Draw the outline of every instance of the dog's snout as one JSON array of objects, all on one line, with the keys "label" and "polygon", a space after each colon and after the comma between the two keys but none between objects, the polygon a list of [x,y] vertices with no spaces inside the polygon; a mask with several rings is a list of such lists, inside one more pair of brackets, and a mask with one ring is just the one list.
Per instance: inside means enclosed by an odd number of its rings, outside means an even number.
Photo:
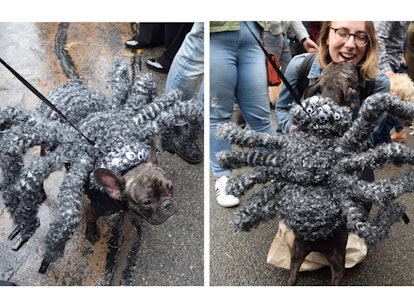
[{"label": "dog's snout", "polygon": [[170,211],[172,210],[173,206],[173,201],[170,199],[166,199],[164,200],[163,200],[160,206],[161,210]]}]

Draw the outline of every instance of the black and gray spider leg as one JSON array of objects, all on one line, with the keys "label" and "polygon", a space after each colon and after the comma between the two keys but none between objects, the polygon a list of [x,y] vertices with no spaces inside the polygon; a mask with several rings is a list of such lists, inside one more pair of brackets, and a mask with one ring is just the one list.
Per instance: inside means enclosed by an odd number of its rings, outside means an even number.
[{"label": "black and gray spider leg", "polygon": [[280,182],[276,182],[258,191],[254,192],[252,196],[248,200],[246,206],[235,214],[232,222],[231,223],[235,232],[244,231],[248,231],[257,226],[261,222],[269,220],[275,217],[278,213],[278,208],[281,198],[278,193],[282,190],[285,185]]},{"label": "black and gray spider leg", "polygon": [[39,270],[40,273],[45,273],[50,263],[54,262],[63,255],[66,243],[72,236],[74,232],[80,223],[82,216],[82,196],[84,192],[84,183],[89,179],[89,174],[93,171],[94,161],[87,152],[81,152],[77,155],[72,157],[70,161],[77,161],[68,165],[68,172],[63,182],[58,195],[57,200],[59,207],[56,218],[54,219],[46,236],[46,248],[43,260]]},{"label": "black and gray spider leg", "polygon": [[21,124],[25,122],[29,119],[31,115],[25,110],[19,107],[9,106],[5,106],[7,107],[2,107],[0,110],[0,140],[1,138],[2,132],[13,127],[14,126]]},{"label": "black and gray spider leg", "polygon": [[414,163],[414,150],[411,149],[402,144],[398,143],[391,143],[379,146],[378,149],[372,152],[367,152],[341,159],[338,163],[336,168],[338,172],[342,170],[343,172],[348,173],[355,173],[361,170],[365,167],[368,167],[372,169],[378,168],[388,162],[390,162],[396,165],[408,164],[413,165]]},{"label": "black and gray spider leg", "polygon": [[232,152],[224,151],[217,153],[217,158],[218,162],[223,168],[228,169],[233,169],[240,168],[248,166],[277,166],[279,161],[278,160],[278,154],[271,153],[271,152],[254,149],[250,149],[249,151],[241,152],[236,151]]},{"label": "black and gray spider leg", "polygon": [[53,172],[60,169],[64,166],[65,161],[62,159],[64,152],[58,147],[55,151],[51,152],[47,157],[36,157],[28,166],[24,168],[15,184],[12,192],[15,196],[14,203],[14,220],[15,228],[8,238],[12,241],[18,233],[20,237],[14,245],[12,249],[16,251],[22,247],[24,243],[29,240],[36,230],[40,223],[37,215],[39,206],[43,203],[46,198],[46,195],[43,189],[43,181]]},{"label": "black and gray spider leg", "polygon": [[385,112],[402,119],[409,119],[414,117],[414,105],[412,102],[402,101],[398,99],[395,95],[388,93],[378,93],[370,96],[365,100],[360,110],[359,115],[350,128],[341,138],[341,143],[339,147],[347,150],[351,152],[359,148],[361,143],[366,140],[370,133],[372,132],[379,117]]},{"label": "black and gray spider leg", "polygon": [[259,166],[255,167],[251,173],[238,175],[230,179],[227,183],[226,188],[226,192],[237,197],[243,195],[257,184],[266,183],[271,181],[274,176],[277,172],[276,168],[268,166]]},{"label": "black and gray spider leg", "polygon": [[230,144],[234,144],[243,147],[261,147],[269,149],[275,149],[282,148],[285,144],[285,138],[282,136],[273,136],[267,133],[262,133],[247,129],[242,129],[236,124],[231,122],[219,125],[216,133],[218,138],[220,138],[229,141]]},{"label": "black and gray spider leg", "polygon": [[384,203],[380,205],[377,215],[372,222],[368,220],[364,211],[360,208],[355,207],[355,203],[349,202],[344,202],[345,213],[344,213],[347,219],[347,225],[348,229],[364,239],[367,245],[373,246],[377,245],[379,241],[387,237],[391,226],[393,224],[404,216],[406,210],[405,206],[399,203]]}]

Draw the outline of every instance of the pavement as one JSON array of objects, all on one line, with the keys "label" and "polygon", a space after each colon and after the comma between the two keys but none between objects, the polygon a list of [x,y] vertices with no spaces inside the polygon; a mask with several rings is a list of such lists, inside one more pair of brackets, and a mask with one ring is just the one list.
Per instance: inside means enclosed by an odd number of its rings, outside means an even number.
[{"label": "pavement", "polygon": [[[33,237],[18,251],[11,250],[13,242],[7,239],[14,226],[1,198],[0,199],[0,280],[12,282],[20,286],[97,286],[101,285],[156,286],[204,286],[204,161],[196,165],[189,164],[174,154],[160,152],[158,162],[173,182],[175,199],[179,206],[179,212],[164,224],[155,227],[143,221],[139,228],[125,229],[128,216],[121,213],[99,219],[101,238],[94,246],[85,239],[85,217],[66,246],[64,256],[51,264],[45,274],[38,273],[44,248],[44,240],[49,224],[54,218],[58,205],[55,201],[65,170],[53,173],[44,184],[48,199],[40,207],[38,215],[41,223]],[[162,54],[163,47],[144,49],[141,55],[124,47],[124,42],[136,34],[136,24],[127,22],[111,23],[96,22],[54,23],[0,23],[0,57],[24,77],[44,96],[53,88],[75,78],[108,96],[107,75],[115,57],[123,59],[130,63],[132,71],[139,71],[140,65],[143,73],[151,72],[158,85],[158,95],[163,94],[167,75],[149,71],[145,65],[146,59],[156,58]],[[33,111],[41,101],[1,65],[0,70],[0,106],[9,105],[21,106]],[[27,156],[27,161],[40,153],[35,147]],[[204,149],[203,137],[199,138],[199,146]],[[134,245],[130,253],[124,246]],[[84,207],[89,205],[85,196]],[[123,275],[119,268],[126,268]]]}]

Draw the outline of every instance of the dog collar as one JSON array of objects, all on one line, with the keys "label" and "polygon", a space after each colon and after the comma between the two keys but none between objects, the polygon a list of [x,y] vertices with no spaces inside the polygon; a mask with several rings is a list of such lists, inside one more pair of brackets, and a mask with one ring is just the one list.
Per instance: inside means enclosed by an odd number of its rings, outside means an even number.
[{"label": "dog collar", "polygon": [[109,169],[117,170],[121,172],[127,169],[129,169],[139,164],[146,162],[149,154],[149,146],[145,144],[139,143],[128,145],[115,149],[106,155],[101,163]]}]

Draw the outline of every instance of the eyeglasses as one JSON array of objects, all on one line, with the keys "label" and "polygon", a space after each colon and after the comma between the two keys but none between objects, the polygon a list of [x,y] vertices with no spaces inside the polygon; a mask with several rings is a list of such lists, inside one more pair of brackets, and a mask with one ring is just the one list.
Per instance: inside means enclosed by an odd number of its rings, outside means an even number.
[{"label": "eyeglasses", "polygon": [[336,28],[330,27],[335,33],[335,37],[337,41],[342,43],[348,41],[350,37],[350,36],[354,36],[354,41],[357,46],[365,46],[369,43],[369,39],[368,35],[364,32],[360,31],[355,33],[356,34],[351,34],[348,29],[344,28]]}]

